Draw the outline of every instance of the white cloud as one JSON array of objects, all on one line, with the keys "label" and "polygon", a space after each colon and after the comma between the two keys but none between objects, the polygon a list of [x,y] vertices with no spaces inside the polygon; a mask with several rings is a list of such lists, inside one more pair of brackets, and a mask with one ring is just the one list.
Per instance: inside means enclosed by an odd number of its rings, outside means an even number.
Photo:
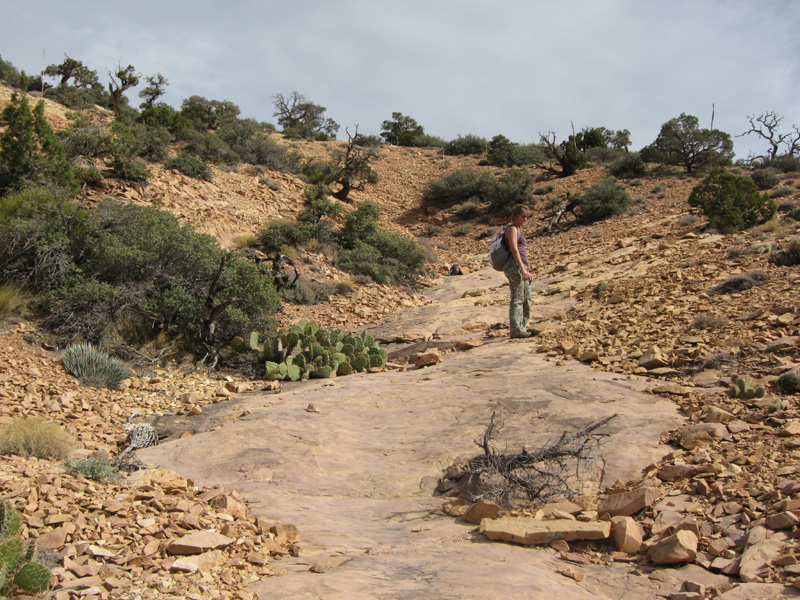
[{"label": "white cloud", "polygon": [[[132,64],[145,75],[161,72],[171,82],[165,100],[178,107],[182,99],[194,94],[238,103],[243,115],[274,122],[271,95],[295,90],[328,109],[328,115],[344,126],[359,124],[363,133],[379,133],[381,122],[397,110],[414,118],[430,133],[449,139],[468,132],[488,137],[501,133],[518,142],[537,142],[539,131],[555,130],[562,139],[573,125],[630,129],[635,148],[653,141],[662,123],[684,112],[696,115],[706,127],[716,105],[715,126],[734,135],[747,129],[747,115],[772,109],[786,116],[786,123],[800,123],[800,3],[789,0],[754,3],[734,0],[650,2],[631,0],[576,0],[560,3],[540,0],[407,0],[402,3],[377,0],[296,0],[292,2],[177,0],[123,2],[92,0],[71,3],[55,0],[0,1],[2,56],[30,73],[40,71],[42,48],[47,48],[46,63],[61,62],[64,52],[97,70],[101,79],[119,63]],[[759,146],[754,138],[736,138],[737,156]]]}]

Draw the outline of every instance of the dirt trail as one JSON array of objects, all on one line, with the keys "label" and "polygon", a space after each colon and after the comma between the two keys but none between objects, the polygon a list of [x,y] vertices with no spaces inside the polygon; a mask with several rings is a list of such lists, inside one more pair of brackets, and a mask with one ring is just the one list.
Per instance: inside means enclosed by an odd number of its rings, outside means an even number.
[{"label": "dirt trail", "polygon": [[[578,583],[555,572],[566,565],[551,551],[484,542],[471,525],[440,515],[442,499],[431,494],[439,476],[454,460],[478,453],[473,441],[483,432],[493,410],[506,422],[505,435],[511,447],[535,446],[583,423],[617,413],[607,443],[603,446],[602,485],[637,476],[642,468],[668,451],[657,443],[661,433],[682,422],[674,404],[646,392],[647,382],[595,371],[575,362],[560,367],[532,352],[533,342],[500,338],[477,348],[445,356],[441,364],[424,369],[365,374],[289,386],[280,394],[255,393],[243,396],[227,411],[217,429],[141,451],[139,458],[206,482],[237,489],[253,504],[252,512],[301,527],[303,555],[277,563],[287,573],[253,585],[261,597],[326,598],[505,598],[512,594],[526,598],[647,598],[663,585],[675,590],[672,584],[629,574],[630,566],[582,567],[588,578]],[[348,561],[324,574],[309,573],[310,565],[332,555]],[[420,320],[411,308],[391,326],[406,334]],[[462,279],[462,286],[486,285],[486,272]],[[452,301],[438,305],[442,318],[448,322],[457,308]],[[497,305],[486,307],[484,328],[499,318]],[[320,412],[306,410],[312,402]]]}]

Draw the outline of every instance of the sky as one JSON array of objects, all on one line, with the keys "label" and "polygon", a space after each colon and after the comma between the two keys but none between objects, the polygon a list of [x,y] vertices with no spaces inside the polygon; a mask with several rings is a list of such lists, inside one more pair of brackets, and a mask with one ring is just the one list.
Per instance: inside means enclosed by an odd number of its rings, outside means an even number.
[{"label": "sky", "polygon": [[[96,70],[101,82],[108,84],[107,71],[131,64],[144,76],[162,73],[170,83],[162,100],[177,108],[190,95],[234,102],[242,116],[276,124],[273,95],[299,92],[341,125],[338,138],[347,139],[346,131],[379,135],[383,121],[397,111],[416,120],[428,134],[450,140],[467,133],[490,139],[499,133],[518,143],[538,143],[540,134],[555,133],[558,141],[587,126],[629,130],[634,151],[654,141],[663,123],[684,113],[698,117],[702,128],[715,127],[736,136],[749,129],[748,117],[771,111],[783,116],[782,131],[800,123],[800,0],[227,0],[0,0],[0,56],[30,74],[41,72],[43,65],[62,63],[65,54]],[[737,159],[764,152],[766,145],[756,135],[733,138]],[[125,93],[134,107],[140,103],[136,88]]]}]

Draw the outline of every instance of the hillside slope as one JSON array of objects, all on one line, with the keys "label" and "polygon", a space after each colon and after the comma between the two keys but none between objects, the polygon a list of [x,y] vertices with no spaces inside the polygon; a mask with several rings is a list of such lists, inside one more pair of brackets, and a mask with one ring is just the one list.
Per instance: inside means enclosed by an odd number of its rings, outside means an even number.
[{"label": "hillside slope", "polygon": [[[796,452],[800,442],[798,394],[779,394],[773,384],[780,374],[800,367],[800,270],[768,263],[768,250],[800,234],[800,224],[782,216],[759,228],[728,236],[704,230],[705,219],[691,215],[686,199],[697,181],[671,169],[655,169],[626,187],[637,203],[633,214],[531,240],[529,250],[535,281],[534,304],[556,303],[563,308],[535,324],[531,349],[559,365],[577,359],[595,368],[663,383],[662,393],[678,403],[690,424],[728,422],[721,439],[707,433],[697,444],[681,431],[663,433],[676,450],[647,473],[651,482],[657,475],[667,494],[687,494],[701,533],[699,565],[716,572],[737,575],[747,546],[743,534],[754,529],[765,536],[777,527],[777,514],[794,528],[797,496]],[[162,545],[179,533],[169,528],[162,487],[149,481],[131,500],[159,489],[151,515],[127,513],[113,503],[128,487],[101,486],[64,474],[60,464],[0,456],[0,490],[25,512],[27,533],[41,536],[53,531],[62,566],[56,573],[62,585],[89,577],[113,578],[112,595],[122,593],[139,579],[148,581],[149,598],[198,592],[204,584],[199,575],[181,575],[168,563]],[[264,383],[187,371],[187,365],[160,362],[154,356],[120,393],[83,388],[63,371],[57,353],[33,321],[17,320],[0,325],[0,425],[21,417],[42,416],[55,420],[80,438],[83,449],[116,455],[125,443],[125,422],[132,412],[200,415],[236,392],[264,388]],[[254,176],[214,169],[213,182],[198,181],[151,164],[152,176],[146,187],[107,179],[103,189],[87,193],[88,204],[105,195],[168,209],[229,247],[275,218],[291,218],[301,209],[305,182],[292,175],[270,171],[266,176],[280,186],[265,186]],[[437,257],[436,270],[443,276],[453,263],[472,271],[486,267],[487,241],[477,235],[502,223],[492,216],[473,219],[468,235],[457,235],[458,223],[445,212],[428,213],[420,208],[420,194],[427,182],[455,168],[478,165],[476,159],[444,157],[437,150],[388,147],[380,150],[377,185],[353,194],[353,200],[371,199],[382,206],[382,225],[415,236],[437,232],[424,240]],[[353,330],[377,326],[391,315],[425,305],[447,309],[448,302],[417,291],[355,284],[353,293],[308,306],[286,304],[280,320],[289,324],[303,317]],[[237,597],[247,597],[246,583],[281,571],[247,552],[265,552],[270,526],[240,519],[199,501],[200,509],[181,503],[181,532],[222,525],[213,520],[221,513],[248,541],[227,556],[227,567],[213,571],[214,591],[234,590]],[[440,341],[445,354],[457,336],[497,340],[508,334],[501,324],[444,329],[431,322],[426,331],[405,338],[405,343]],[[761,581],[792,581],[797,545],[791,538],[779,548],[782,561],[762,564],[752,577]],[[579,192],[607,175],[597,166],[553,183],[553,197]],[[766,388],[765,398],[729,398],[725,390],[733,374],[751,377]],[[303,273],[316,280],[346,278],[323,255],[308,253]],[[733,276],[755,271],[766,273],[754,287],[727,294],[710,294],[711,288]],[[507,288],[501,285],[464,300],[501,309],[506,305]],[[292,143],[304,155],[324,156],[336,142]],[[64,108],[47,101],[47,115],[57,129],[66,125]],[[111,535],[114,561],[87,544]],[[179,492],[194,500],[208,491],[189,487]],[[734,540],[729,552],[715,553],[725,535]],[[797,199],[797,174],[783,178]],[[156,519],[155,523],[131,527],[131,519]],[[0,109],[10,95],[0,87]],[[543,223],[532,218],[530,230]],[[285,545],[273,558],[292,549]],[[85,582],[102,586],[102,579]]]}]

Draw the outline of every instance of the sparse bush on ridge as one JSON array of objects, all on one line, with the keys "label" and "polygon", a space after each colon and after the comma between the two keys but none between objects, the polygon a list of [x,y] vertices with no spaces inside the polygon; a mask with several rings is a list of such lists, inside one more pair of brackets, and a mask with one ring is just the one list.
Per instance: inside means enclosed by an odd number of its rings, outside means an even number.
[{"label": "sparse bush on ridge", "polygon": [[487,149],[488,143],[486,139],[472,134],[468,134],[462,137],[461,135],[447,143],[444,148],[445,155],[457,156],[480,155],[484,154]]},{"label": "sparse bush on ridge", "polygon": [[446,208],[469,201],[483,201],[488,199],[494,186],[493,176],[488,173],[478,171],[474,169],[462,169],[447,174],[437,180],[432,180],[428,182],[422,193],[422,202],[424,206],[432,206],[440,208]]}]

